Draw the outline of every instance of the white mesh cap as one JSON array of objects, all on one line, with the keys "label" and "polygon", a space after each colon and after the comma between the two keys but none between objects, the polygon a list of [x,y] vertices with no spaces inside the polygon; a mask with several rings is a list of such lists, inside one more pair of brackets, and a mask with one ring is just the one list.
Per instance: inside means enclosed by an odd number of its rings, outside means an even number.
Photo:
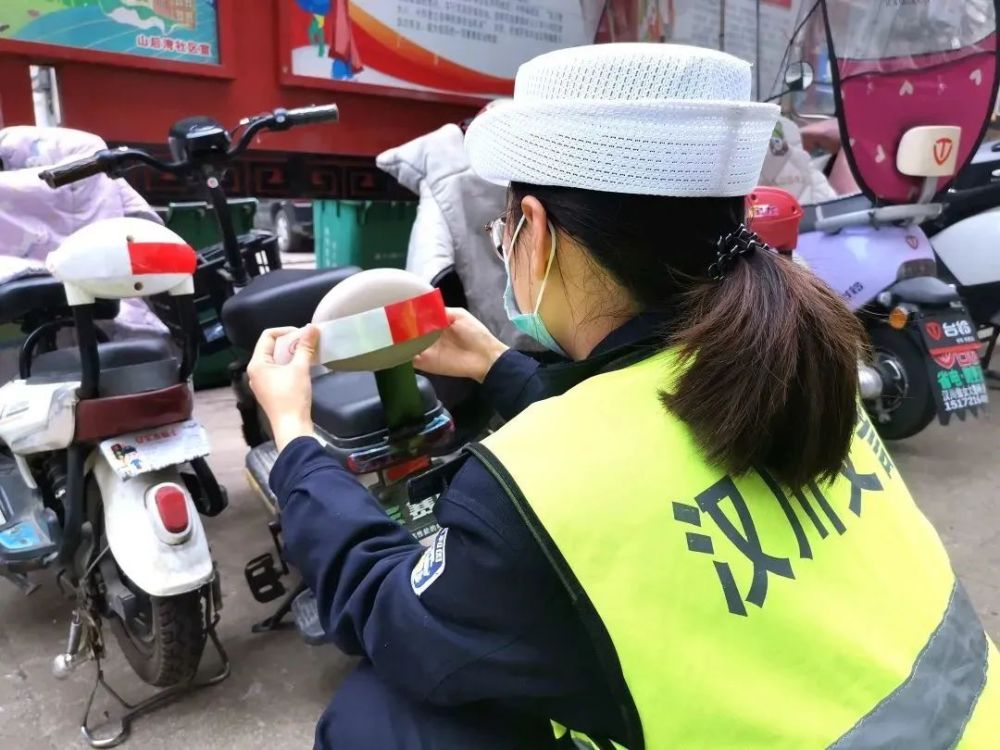
[{"label": "white mesh cap", "polygon": [[513,181],[621,193],[691,197],[722,197],[748,194],[757,184],[779,107],[751,101],[751,64],[728,54],[703,48],[664,44],[622,43],[562,49],[533,59],[518,69],[513,100],[499,102],[474,120],[466,135],[466,149],[474,170],[487,181],[506,185]]}]

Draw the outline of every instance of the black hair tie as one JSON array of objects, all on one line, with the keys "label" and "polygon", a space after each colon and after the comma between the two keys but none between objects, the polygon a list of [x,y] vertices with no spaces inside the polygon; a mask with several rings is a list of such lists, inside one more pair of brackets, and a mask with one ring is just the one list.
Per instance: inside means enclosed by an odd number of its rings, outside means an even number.
[{"label": "black hair tie", "polygon": [[721,282],[733,265],[740,257],[749,255],[758,250],[766,250],[766,246],[757,234],[749,230],[746,226],[741,224],[735,231],[721,237],[716,243],[717,253],[716,260],[708,267],[708,274],[711,279]]}]

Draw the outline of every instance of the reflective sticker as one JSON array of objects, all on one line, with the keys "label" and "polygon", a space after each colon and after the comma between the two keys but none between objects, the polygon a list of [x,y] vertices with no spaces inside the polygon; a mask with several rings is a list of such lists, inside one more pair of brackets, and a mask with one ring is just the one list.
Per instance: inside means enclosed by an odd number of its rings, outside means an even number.
[{"label": "reflective sticker", "polygon": [[448,529],[443,528],[438,531],[430,545],[421,557],[411,574],[411,586],[414,592],[419,597],[444,573],[446,561],[446,540]]},{"label": "reflective sticker", "polygon": [[38,532],[32,523],[26,522],[22,522],[0,532],[0,546],[10,550],[21,550],[39,546],[41,542]]},{"label": "reflective sticker", "polygon": [[877,747],[952,749],[959,744],[986,684],[989,661],[989,643],[975,609],[961,585],[956,581],[942,619],[915,661],[908,677],[863,717],[844,735],[830,746],[830,750],[860,750]]},{"label": "reflective sticker", "polygon": [[385,306],[385,315],[394,343],[399,344],[444,329],[449,325],[442,294],[439,288],[413,298]]},{"label": "reflective sticker", "polygon": [[129,241],[127,245],[132,275],[179,274],[193,274],[196,269],[198,255],[189,245],[175,242],[137,242]]}]

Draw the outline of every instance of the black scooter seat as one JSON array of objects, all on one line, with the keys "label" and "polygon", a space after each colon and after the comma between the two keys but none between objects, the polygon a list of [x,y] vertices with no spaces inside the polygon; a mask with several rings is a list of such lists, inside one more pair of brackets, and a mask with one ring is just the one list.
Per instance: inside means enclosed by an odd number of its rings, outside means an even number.
[{"label": "black scooter seat", "polygon": [[[46,274],[24,276],[0,283],[0,324],[7,324],[20,321],[33,315],[48,319],[70,315],[63,285],[50,275]],[[118,301],[102,300],[95,306],[95,319],[111,319],[117,315]]]},{"label": "black scooter seat", "polygon": [[[147,392],[172,386],[179,382],[179,365],[166,341],[158,338],[146,338],[98,344],[98,351],[101,367],[99,390],[101,396],[114,396]],[[76,346],[37,355],[32,363],[29,385],[73,380],[81,378],[81,365],[80,352]]]},{"label": "black scooter seat", "polygon": [[301,327],[309,323],[318,304],[331,289],[343,280],[359,271],[356,266],[330,269],[279,269],[254,278],[241,292],[225,302],[222,312],[223,323],[230,340],[236,346],[245,351],[252,351],[262,332],[266,329],[287,326]]},{"label": "black scooter seat", "polygon": [[[330,437],[340,442],[348,442],[370,437],[374,439],[387,428],[383,406],[377,388],[374,374],[370,372],[328,372],[313,379],[313,402],[312,415],[314,423]],[[416,379],[418,388],[421,395],[425,414],[432,417],[442,410],[431,384],[426,378],[418,375]]]}]

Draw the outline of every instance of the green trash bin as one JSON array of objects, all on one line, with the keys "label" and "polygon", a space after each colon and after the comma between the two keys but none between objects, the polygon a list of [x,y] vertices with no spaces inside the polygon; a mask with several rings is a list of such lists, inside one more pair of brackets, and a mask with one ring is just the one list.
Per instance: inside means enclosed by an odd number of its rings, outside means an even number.
[{"label": "green trash bin", "polygon": [[[204,201],[190,202],[172,203],[165,207],[159,207],[155,209],[167,227],[178,234],[198,251],[221,241],[221,233],[210,205]],[[252,229],[259,201],[253,198],[229,199],[229,206],[237,236],[248,232]]]},{"label": "green trash bin", "polygon": [[[223,332],[212,300],[199,291],[196,283],[196,306],[199,323],[205,336],[211,335],[211,341],[206,338],[193,375],[195,389],[199,389],[223,386],[229,383],[228,366],[236,357],[235,352],[228,346],[220,350],[215,343],[222,343]],[[222,241],[221,233],[213,211],[207,202],[177,202],[155,209],[167,227],[174,231],[196,250],[200,251]],[[259,201],[253,198],[228,200],[237,236],[248,233],[252,230]]]},{"label": "green trash bin", "polygon": [[396,201],[322,200],[313,202],[316,263],[318,269],[354,265],[366,269],[384,267],[405,268],[410,233],[416,217],[417,202]]}]

